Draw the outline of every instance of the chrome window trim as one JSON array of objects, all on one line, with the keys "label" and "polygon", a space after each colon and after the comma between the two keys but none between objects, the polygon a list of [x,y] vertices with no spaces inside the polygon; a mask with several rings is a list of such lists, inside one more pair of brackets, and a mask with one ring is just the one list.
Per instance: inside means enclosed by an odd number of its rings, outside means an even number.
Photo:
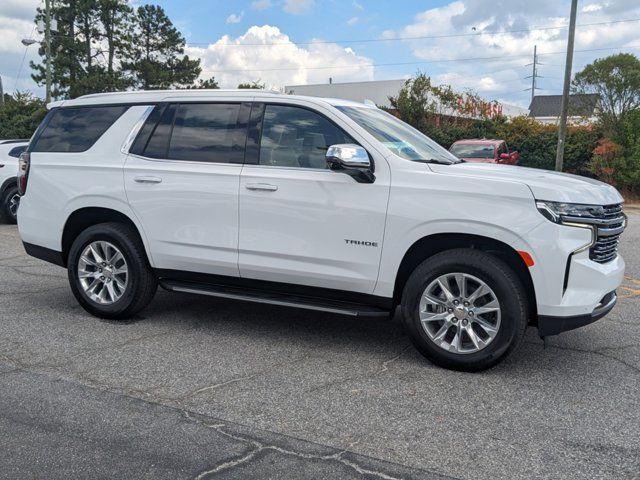
[{"label": "chrome window trim", "polygon": [[155,107],[155,105],[149,105],[145,107],[147,107],[139,119],[135,123],[121,147],[120,151],[124,154],[128,154],[131,147],[140,130]]},{"label": "chrome window trim", "polygon": [[240,163],[222,162],[200,161],[185,160],[167,159],[163,159],[147,157],[141,155],[135,154],[129,154],[129,156],[143,160],[153,162],[179,164],[204,165],[211,165],[234,166],[241,167],[246,164]]}]

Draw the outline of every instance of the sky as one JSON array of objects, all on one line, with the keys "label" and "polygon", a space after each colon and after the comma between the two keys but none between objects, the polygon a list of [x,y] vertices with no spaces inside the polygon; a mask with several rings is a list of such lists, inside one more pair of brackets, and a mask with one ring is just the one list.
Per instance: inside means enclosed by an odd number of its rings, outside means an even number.
[{"label": "sky", "polygon": [[[534,44],[539,51],[538,94],[561,94],[570,7],[570,0],[436,0],[428,1],[398,0],[159,0],[151,3],[160,4],[187,41],[186,54],[202,59],[202,78],[215,77],[224,88],[235,88],[238,83],[257,80],[271,88],[314,83],[343,82],[407,78],[419,72],[429,74],[436,84],[448,84],[460,91],[473,90],[485,98],[527,107],[531,97],[531,68]],[[640,56],[640,0],[579,0],[574,61],[574,73],[595,59],[619,52],[630,52]],[[36,45],[26,48],[19,41],[26,37],[41,38],[34,30],[33,17],[40,0],[0,0],[0,71],[5,91],[27,90],[43,96],[43,89],[30,79],[29,61],[37,58]],[[135,0],[133,6],[147,2]]]}]

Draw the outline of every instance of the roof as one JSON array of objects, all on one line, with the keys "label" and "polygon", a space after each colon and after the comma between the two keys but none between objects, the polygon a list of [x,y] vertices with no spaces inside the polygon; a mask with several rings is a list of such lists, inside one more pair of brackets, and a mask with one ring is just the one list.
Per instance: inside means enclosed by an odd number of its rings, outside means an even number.
[{"label": "roof", "polygon": [[235,100],[242,99],[249,101],[255,98],[264,100],[271,99],[296,99],[309,101],[315,103],[327,103],[334,106],[338,105],[368,107],[367,105],[343,99],[322,98],[296,95],[289,95],[275,91],[255,89],[185,89],[183,90],[152,90],[99,93],[82,96],[75,99],[52,102],[47,105],[48,108],[105,104],[140,104],[167,101],[175,101],[188,99],[195,101],[199,100],[203,101],[215,99]]},{"label": "roof", "polygon": [[[559,117],[561,112],[562,95],[542,95],[534,97],[529,107],[531,117]],[[599,100],[598,94],[575,94],[569,96],[569,116],[580,116],[589,117],[593,115]]]},{"label": "roof", "polygon": [[465,144],[492,145],[497,146],[501,144],[505,140],[497,139],[463,139],[455,142],[454,141],[454,145],[457,144],[461,143]]}]

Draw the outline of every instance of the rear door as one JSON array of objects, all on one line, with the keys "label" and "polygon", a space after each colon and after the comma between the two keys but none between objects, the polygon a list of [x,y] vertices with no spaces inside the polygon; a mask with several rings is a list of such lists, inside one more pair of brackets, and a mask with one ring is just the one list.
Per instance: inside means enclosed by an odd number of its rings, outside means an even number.
[{"label": "rear door", "polygon": [[124,172],[127,197],[146,234],[155,267],[162,269],[198,272],[238,277],[238,187],[244,154],[247,120],[251,105],[235,102],[216,101],[215,103],[176,103],[158,106],[143,128],[127,159]]}]

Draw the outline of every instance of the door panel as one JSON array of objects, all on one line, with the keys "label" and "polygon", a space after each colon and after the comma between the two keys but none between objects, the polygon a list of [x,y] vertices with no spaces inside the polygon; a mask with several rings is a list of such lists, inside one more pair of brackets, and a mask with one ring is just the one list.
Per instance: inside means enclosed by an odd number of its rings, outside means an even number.
[{"label": "door panel", "polygon": [[237,254],[238,236],[238,182],[242,165],[195,162],[152,160],[130,155],[125,164],[125,184],[128,201],[146,232],[155,268],[183,270],[224,275],[238,276]]},{"label": "door panel", "polygon": [[[240,272],[242,277],[369,293],[373,291],[377,277],[382,246],[389,185],[381,181],[370,184],[358,183],[348,175],[336,172],[246,165],[241,175],[240,196],[240,229],[239,256]],[[258,190],[246,188],[252,184],[264,184],[276,186],[278,190]],[[372,245],[351,243],[346,240],[368,242]]]},{"label": "door panel", "polygon": [[355,143],[354,139],[330,120],[317,112],[290,105],[265,105],[257,165],[245,164],[240,178],[239,261],[241,277],[367,293],[372,293],[376,283],[382,247],[389,188],[389,172],[384,158],[372,158],[376,164],[376,181],[370,184],[359,183],[346,174],[326,169],[324,158],[328,145],[339,143]]}]

